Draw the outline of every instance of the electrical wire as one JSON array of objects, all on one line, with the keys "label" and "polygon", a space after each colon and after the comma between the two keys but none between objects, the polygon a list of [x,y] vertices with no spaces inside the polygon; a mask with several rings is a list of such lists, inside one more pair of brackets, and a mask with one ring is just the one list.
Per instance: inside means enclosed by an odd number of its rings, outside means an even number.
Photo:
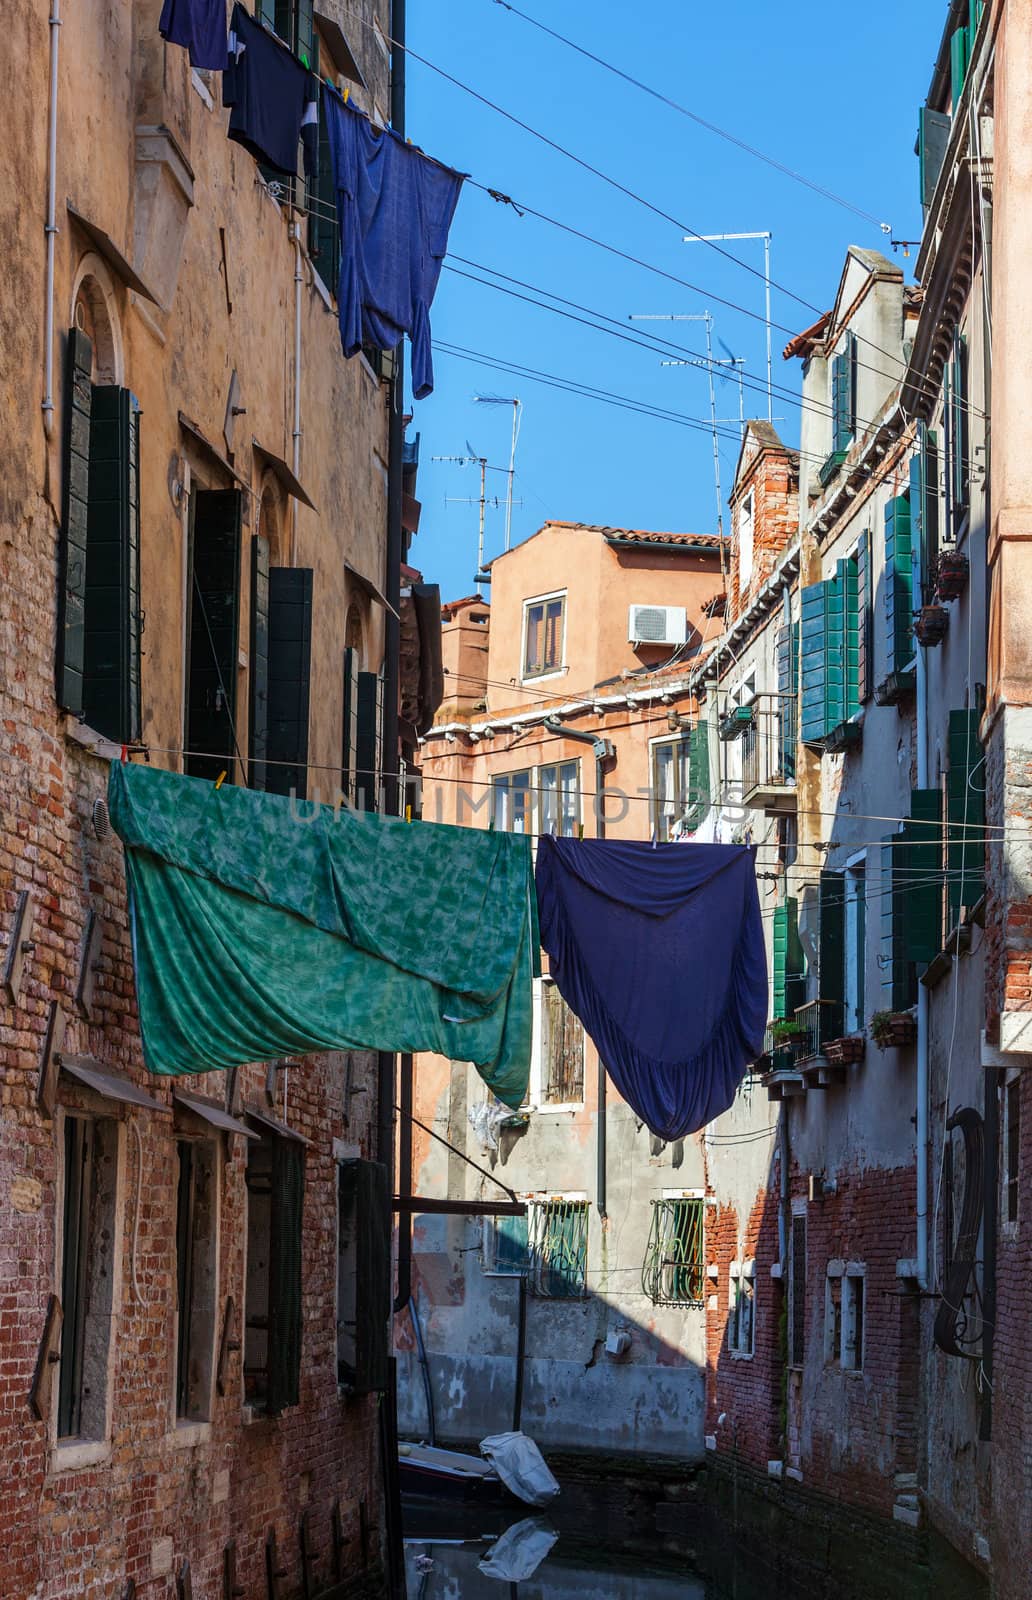
[{"label": "electrical wire", "polygon": [[565,36],[504,0],[493,0],[506,10],[658,101],[779,172],[875,226],[884,234],[891,234],[891,225],[880,220],[876,216],[755,147],[730,132],[707,120],[688,108]]}]

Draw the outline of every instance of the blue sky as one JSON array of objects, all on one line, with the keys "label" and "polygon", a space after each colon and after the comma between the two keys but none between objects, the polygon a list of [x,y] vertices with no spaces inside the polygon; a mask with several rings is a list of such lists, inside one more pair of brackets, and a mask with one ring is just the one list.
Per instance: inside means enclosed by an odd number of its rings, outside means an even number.
[{"label": "blue sky", "polygon": [[[921,230],[914,145],[917,110],[928,86],[945,14],[944,0],[874,0],[839,20],[825,0],[801,0],[776,8],[767,0],[726,0],[714,6],[659,0],[642,9],[610,0],[519,0],[521,9],[892,226],[894,237],[913,240]],[[772,278],[810,305],[775,287],[771,318],[794,331],[832,301],[847,245],[889,249],[878,227],[784,176],[558,44],[490,0],[408,0],[410,47],[699,233],[772,230]],[[449,263],[465,272],[460,256],[606,313],[633,334],[646,331],[699,351],[705,338],[702,323],[631,325],[630,313],[713,313],[714,337],[747,362],[746,415],[766,416],[763,280],[701,243],[683,244],[681,228],[654,215],[409,58],[407,135],[429,153],[503,192],[699,287],[682,288],[465,187],[449,240]],[[711,531],[716,522],[711,434],[589,400],[457,359],[435,351],[435,392],[414,407],[421,443],[419,489],[424,515],[411,558],[449,599],[471,592],[476,564],[477,508],[445,501],[479,493],[477,469],[433,462],[432,456],[464,454],[468,443],[495,463],[507,465],[511,410],[475,404],[474,394],[519,395],[524,407],[517,463],[513,542],[529,535],[548,517],[659,529]],[[432,312],[435,343],[450,343],[709,421],[706,372],[660,365],[661,356],[515,300],[445,269]],[[800,366],[780,359],[788,335],[774,328],[774,383],[797,390]],[[776,423],[787,442],[798,443],[798,408],[775,396]],[[725,497],[737,451],[734,425],[726,425],[720,464]],[[503,511],[488,508],[487,555],[502,549]],[[737,385],[718,385],[718,416],[737,416]],[[762,244],[727,245],[761,273]],[[504,476],[490,473],[488,493],[504,495]],[[720,306],[716,295],[758,315]]]}]

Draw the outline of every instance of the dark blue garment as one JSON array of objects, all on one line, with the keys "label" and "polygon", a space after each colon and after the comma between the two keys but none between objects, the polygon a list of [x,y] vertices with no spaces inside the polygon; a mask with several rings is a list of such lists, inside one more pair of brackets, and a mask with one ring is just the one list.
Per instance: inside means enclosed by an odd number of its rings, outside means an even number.
[{"label": "dark blue garment", "polygon": [[232,14],[228,48],[229,66],[223,78],[223,104],[231,109],[228,137],[244,146],[260,162],[288,176],[296,176],[299,139],[303,141],[306,174],[314,173],[318,136],[318,80],[282,43],[237,3]]},{"label": "dark blue garment", "polygon": [[536,874],[542,947],[549,954],[551,974],[567,1003],[583,1023],[620,1094],[657,1137],[670,1142],[697,1130],[729,1108],[747,1066],[762,1050],[768,1003],[766,955],[751,847],[579,840],[545,836],[539,840]]},{"label": "dark blue garment", "polygon": [[337,93],[323,90],[323,110],[332,161],[341,243],[341,261],[338,295],[342,348],[348,358],[367,344],[394,350],[406,331],[411,335],[413,393],[418,400],[433,391],[433,376],[429,308],[434,298],[463,176],[429,158],[388,130],[378,132],[364,115],[347,105]]},{"label": "dark blue garment", "polygon": [[159,21],[159,32],[165,40],[188,49],[191,65],[196,68],[223,71],[227,64],[227,36],[225,0],[165,0]]}]

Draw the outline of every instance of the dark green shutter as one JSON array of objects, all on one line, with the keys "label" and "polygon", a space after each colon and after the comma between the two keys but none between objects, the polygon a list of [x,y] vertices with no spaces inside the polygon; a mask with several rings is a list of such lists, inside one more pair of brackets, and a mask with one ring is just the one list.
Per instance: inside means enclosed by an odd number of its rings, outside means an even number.
[{"label": "dark green shutter", "polygon": [[267,784],[268,706],[269,676],[269,541],[260,534],[252,537],[251,565],[250,664],[249,785],[256,789],[265,789]]},{"label": "dark green shutter", "polygon": [[906,953],[906,932],[907,856],[911,844],[904,833],[896,833],[886,837],[882,846],[881,914],[882,918],[882,986],[885,1009],[895,1012],[907,1009],[913,1002],[916,991],[915,970]]},{"label": "dark green shutter", "polygon": [[904,825],[905,845],[905,873],[897,873],[901,892],[904,953],[908,962],[927,964],[940,952],[943,943],[942,844],[942,796],[938,789],[912,791],[911,800],[911,820]]},{"label": "dark green shutter", "polygon": [[913,622],[913,587],[910,498],[904,495],[895,497],[887,502],[884,515],[885,561],[884,586],[888,640],[889,672],[901,672],[913,657],[915,647],[912,630]]},{"label": "dark green shutter", "polygon": [[779,746],[778,755],[779,772],[783,782],[790,783],[795,779],[797,722],[799,633],[799,624],[787,623],[780,628],[777,637],[778,735]]},{"label": "dark green shutter", "polygon": [[775,908],[773,920],[773,999],[772,1016],[776,1019],[789,1018],[804,1001],[804,957],[798,931],[797,899],[789,897],[783,904]]},{"label": "dark green shutter", "polygon": [[[277,26],[277,15],[285,0],[255,0],[255,15],[258,20],[278,32]],[[286,38],[286,32],[280,36]]]},{"label": "dark green shutter", "polygon": [[[308,233],[309,253],[322,281],[333,294],[337,295],[340,264],[340,234],[336,206],[336,194],[333,175],[333,165],[325,109],[327,89],[320,83],[317,156],[316,171],[309,183],[310,207]],[[319,40],[315,37],[313,70],[319,72]]]},{"label": "dark green shutter", "polygon": [[356,802],[361,809],[371,811],[378,810],[379,778],[381,685],[377,674],[370,672],[358,672],[357,677],[357,695],[355,761],[355,780]]},{"label": "dark green shutter", "polygon": [[920,420],[917,425],[917,448],[910,462],[910,486],[911,542],[918,547],[923,602],[930,601],[933,585],[935,564],[938,551],[938,453],[936,435]]},{"label": "dark green shutter", "polygon": [[773,915],[773,978],[772,1015],[774,1019],[783,1019],[786,1015],[786,974],[788,935],[788,908],[787,903],[775,907]]},{"label": "dark green shutter", "polygon": [[313,569],[272,567],[269,572],[269,621],[267,790],[287,796],[292,790],[298,798],[308,797],[307,775],[310,696]]},{"label": "dark green shutter", "polygon": [[856,557],[857,618],[856,630],[857,670],[856,676],[858,705],[867,702],[873,690],[873,623],[872,590],[871,529],[864,529],[858,542]]},{"label": "dark green shutter", "polygon": [[267,1410],[271,1415],[298,1403],[302,1329],[302,1259],[304,1164],[303,1146],[297,1140],[276,1138],[274,1148],[272,1182],[268,1331],[268,1387]]},{"label": "dark green shutter", "polygon": [[819,875],[819,948],[818,997],[821,1001],[843,1003],[845,990],[845,977],[844,973],[845,947],[844,935],[845,923],[844,905],[845,893],[844,875],[842,871],[824,870]]},{"label": "dark green shutter", "polygon": [[859,566],[857,559],[850,557],[838,562],[836,577],[841,587],[842,603],[842,700],[840,721],[849,721],[859,711],[859,635],[860,631]]},{"label": "dark green shutter", "polygon": [[85,612],[83,715],[88,724],[117,742],[133,742],[140,738],[140,660],[139,527],[140,523],[138,406],[128,390],[114,386],[93,387],[91,401]]},{"label": "dark green shutter", "polygon": [[833,577],[825,581],[825,650],[826,658],[824,727],[826,735],[846,721],[847,687],[846,610],[844,571],[845,563],[839,562]]},{"label": "dark green shutter", "polygon": [[77,716],[83,715],[85,611],[91,399],[92,346],[84,334],[73,327],[68,336],[63,519],[61,536],[56,671],[56,696],[59,706]]},{"label": "dark green shutter", "polygon": [[707,814],[710,804],[710,775],[708,723],[702,718],[690,732],[688,744],[688,789],[684,799],[686,823],[690,830],[696,828]]},{"label": "dark green shutter", "polygon": [[950,38],[950,65],[952,109],[955,113],[962,92],[969,61],[970,38],[967,26],[965,25],[956,30]]},{"label": "dark green shutter", "polygon": [[391,1205],[386,1168],[379,1163],[363,1160],[347,1160],[340,1167],[340,1207],[342,1215],[351,1212],[354,1218],[356,1284],[355,1289],[355,1371],[353,1387],[357,1393],[379,1392],[387,1387],[391,1298]]},{"label": "dark green shutter", "polygon": [[820,740],[828,730],[826,719],[826,688],[827,678],[826,645],[825,584],[818,583],[803,588],[801,595],[801,621],[800,630],[801,676],[800,735],[803,743],[812,743]]},{"label": "dark green shutter", "polygon": [[355,796],[355,770],[357,763],[358,657],[358,651],[350,647],[344,650],[343,713],[341,779],[342,794],[349,803],[353,803]]},{"label": "dark green shutter", "polygon": [[215,780],[223,769],[231,773],[236,745],[235,735],[242,492],[236,491],[199,491],[194,494],[191,541],[190,629],[187,694],[186,769],[189,775]]},{"label": "dark green shutter", "polygon": [[851,381],[849,353],[843,352],[833,356],[832,368],[833,448],[833,452],[837,455],[846,451],[852,436],[852,428],[850,424],[850,399]]},{"label": "dark green shutter", "polygon": [[962,912],[968,913],[984,893],[985,811],[985,766],[983,750],[978,737],[978,713],[973,710],[950,711],[948,729],[948,764],[946,776],[947,866],[947,897],[950,929],[960,923]]},{"label": "dark green shutter", "polygon": [[954,335],[953,352],[950,368],[950,481],[952,506],[951,533],[955,541],[967,510],[969,495],[969,445],[968,360],[967,341],[957,330]]},{"label": "dark green shutter", "polygon": [[920,204],[926,209],[931,205],[940,172],[943,164],[952,126],[952,119],[948,114],[934,110],[926,105],[921,107],[919,113],[918,146],[920,185]]}]

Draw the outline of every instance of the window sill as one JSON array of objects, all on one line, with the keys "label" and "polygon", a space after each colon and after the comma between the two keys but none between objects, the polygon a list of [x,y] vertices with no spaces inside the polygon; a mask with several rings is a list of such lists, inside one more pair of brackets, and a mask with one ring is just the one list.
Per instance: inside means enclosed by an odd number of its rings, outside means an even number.
[{"label": "window sill", "polygon": [[106,1439],[91,1441],[76,1440],[53,1445],[50,1458],[50,1475],[57,1475],[102,1463],[109,1458],[111,1449],[110,1441]]},{"label": "window sill", "polygon": [[86,724],[76,720],[70,720],[65,731],[66,737],[70,742],[78,745],[103,760],[111,761],[120,759],[122,746],[92,728]]},{"label": "window sill", "polygon": [[557,668],[551,668],[539,673],[533,672],[524,672],[521,676],[521,685],[532,684],[536,685],[541,683],[555,680],[564,677],[569,669],[564,665]]},{"label": "window sill", "polygon": [[730,1354],[732,1361],[752,1361],[754,1358],[754,1352],[747,1352],[732,1350]]},{"label": "window sill", "polygon": [[531,1108],[535,1114],[554,1114],[583,1112],[585,1108],[585,1101],[578,1102],[556,1103],[538,1103]]},{"label": "window sill", "polygon": [[172,1448],[191,1448],[210,1442],[212,1434],[212,1421],[188,1421],[176,1422],[166,1435],[166,1444]]},{"label": "window sill", "polygon": [[1000,1224],[1000,1238],[1008,1242],[1012,1242],[1017,1241],[1019,1234],[1019,1221],[1007,1221]]}]

